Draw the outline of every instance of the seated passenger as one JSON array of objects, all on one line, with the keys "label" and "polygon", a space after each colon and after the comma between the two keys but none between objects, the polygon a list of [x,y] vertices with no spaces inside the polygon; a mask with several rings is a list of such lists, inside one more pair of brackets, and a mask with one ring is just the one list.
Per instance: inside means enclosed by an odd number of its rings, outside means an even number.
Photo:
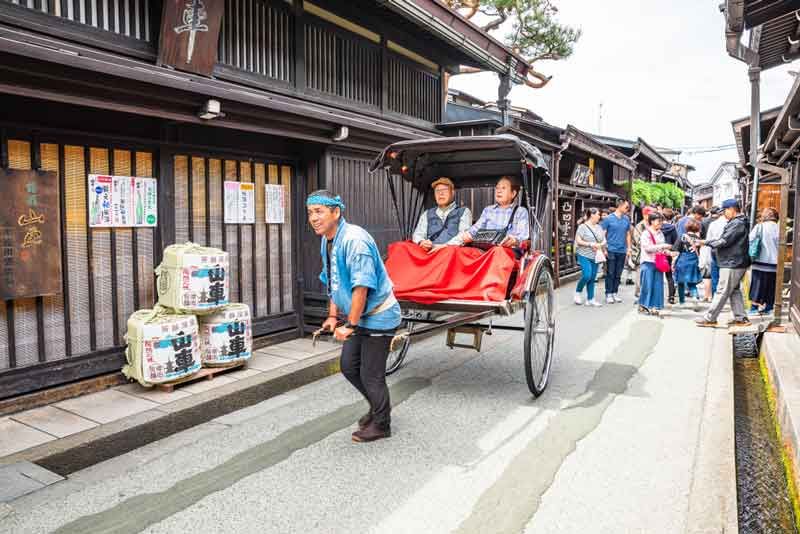
[{"label": "seated passenger", "polygon": [[485,207],[478,221],[468,230],[460,235],[465,244],[473,241],[479,230],[507,230],[506,236],[499,245],[502,246],[517,249],[522,243],[530,238],[529,220],[527,210],[522,207],[515,206],[514,202],[518,195],[521,187],[508,176],[503,176],[498,181],[495,187],[495,204]]},{"label": "seated passenger", "polygon": [[411,240],[430,254],[443,247],[449,245],[461,246],[463,242],[459,234],[465,231],[470,227],[472,219],[471,211],[467,208],[457,206],[454,200],[455,188],[453,183],[449,178],[440,177],[431,184],[437,206],[424,211],[421,215]]}]

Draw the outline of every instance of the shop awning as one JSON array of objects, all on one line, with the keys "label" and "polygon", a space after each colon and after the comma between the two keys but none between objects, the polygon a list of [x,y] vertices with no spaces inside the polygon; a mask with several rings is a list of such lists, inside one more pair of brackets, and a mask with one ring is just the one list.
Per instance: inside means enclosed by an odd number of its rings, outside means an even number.
[{"label": "shop awning", "polygon": [[564,196],[585,199],[591,199],[614,200],[620,198],[618,194],[594,188],[585,188],[562,184],[558,185],[559,196]]}]

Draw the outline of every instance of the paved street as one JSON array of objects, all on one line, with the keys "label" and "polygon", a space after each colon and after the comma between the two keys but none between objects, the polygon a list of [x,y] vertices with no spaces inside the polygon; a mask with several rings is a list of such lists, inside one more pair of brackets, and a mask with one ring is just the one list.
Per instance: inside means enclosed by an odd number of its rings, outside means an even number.
[{"label": "paved street", "polygon": [[725,361],[730,366],[728,336],[720,330],[694,328],[689,313],[662,319],[644,318],[635,313],[630,285],[625,288],[626,303],[595,309],[574,306],[570,286],[559,290],[556,355],[550,386],[543,397],[533,401],[525,384],[520,333],[498,332],[484,339],[484,352],[446,349],[441,335],[413,345],[406,366],[391,379],[393,402],[393,438],[372,444],[353,444],[349,436],[365,407],[341,376],[333,376],[71,475],[67,480],[20,499],[0,513],[1,533],[66,532],[230,533],[389,532],[532,533],[721,531],[720,525],[736,514],[732,454],[728,454],[730,414],[716,413],[725,406]]}]

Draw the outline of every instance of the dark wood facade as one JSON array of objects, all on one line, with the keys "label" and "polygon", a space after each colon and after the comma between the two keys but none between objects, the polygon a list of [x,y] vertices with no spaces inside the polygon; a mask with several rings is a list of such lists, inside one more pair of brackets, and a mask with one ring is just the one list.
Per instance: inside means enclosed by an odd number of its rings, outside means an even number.
[{"label": "dark wood facade", "polygon": [[[255,335],[283,339],[303,334],[306,303],[320,295],[317,239],[308,232],[302,200],[309,190],[320,187],[333,188],[345,198],[349,219],[368,228],[384,246],[399,234],[384,178],[367,174],[367,163],[386,145],[397,140],[436,136],[444,105],[444,74],[462,64],[494,68],[514,62],[517,76],[525,74],[512,53],[497,45],[478,54],[480,32],[458,46],[390,2],[358,0],[346,3],[329,1],[225,0],[213,76],[207,77],[158,65],[162,5],[160,0],[57,1],[0,0],[0,107],[0,168],[55,171],[60,183],[62,292],[58,295],[6,301],[0,304],[0,399],[120,369],[128,314],[155,304],[154,270],[166,245],[188,241],[224,248],[231,254],[231,298],[251,305]],[[153,177],[158,181],[159,225],[155,228],[89,228],[87,221],[87,175],[95,173]],[[256,224],[236,225],[223,223],[222,182],[227,180],[256,183]],[[266,224],[263,184],[282,185],[287,199],[285,224]],[[209,121],[197,116],[209,99],[219,100],[224,115]],[[431,5],[431,17],[441,16],[441,6]]]}]

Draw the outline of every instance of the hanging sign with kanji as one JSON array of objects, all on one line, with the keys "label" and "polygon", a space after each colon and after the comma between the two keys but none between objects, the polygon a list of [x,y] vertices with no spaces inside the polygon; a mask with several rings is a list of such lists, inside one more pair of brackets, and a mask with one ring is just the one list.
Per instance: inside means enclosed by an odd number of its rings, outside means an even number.
[{"label": "hanging sign with kanji", "polygon": [[211,75],[217,60],[220,27],[225,3],[223,0],[164,0],[162,12],[158,62],[178,69],[207,76]]},{"label": "hanging sign with kanji", "polygon": [[59,186],[57,173],[49,171],[0,169],[0,198],[5,199],[0,208],[0,247],[2,251],[2,275],[0,279],[0,297],[4,300],[59,294],[62,290]]}]

